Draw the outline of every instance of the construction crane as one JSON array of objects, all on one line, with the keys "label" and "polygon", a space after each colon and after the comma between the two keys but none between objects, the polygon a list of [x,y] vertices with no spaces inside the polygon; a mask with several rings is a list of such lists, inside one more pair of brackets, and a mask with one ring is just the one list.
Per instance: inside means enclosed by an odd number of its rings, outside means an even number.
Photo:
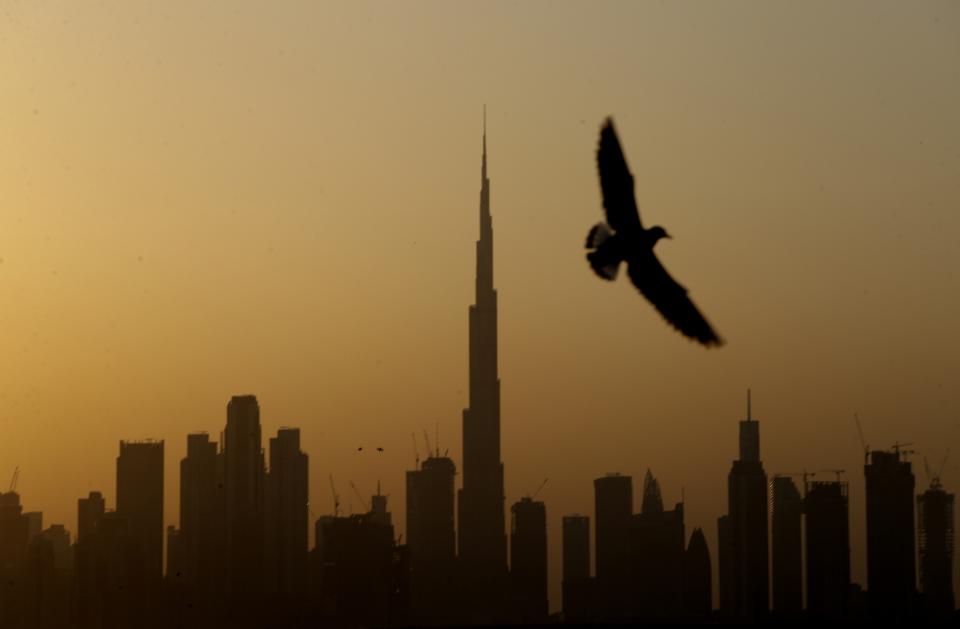
[{"label": "construction crane", "polygon": [[941,476],[950,452],[948,448],[935,474],[931,474],[927,459],[928,458],[924,457],[924,466],[928,482],[931,488],[936,489],[941,487]]},{"label": "construction crane", "polygon": [[898,461],[901,454],[905,456],[915,453],[915,450],[909,449],[902,449],[908,446],[914,445],[913,442],[899,443],[901,442],[895,442],[890,448],[898,455]]},{"label": "construction crane", "polygon": [[329,481],[332,494],[334,502],[334,517],[339,517],[340,507],[340,498],[336,490],[332,473],[329,477]]},{"label": "construction crane", "polygon": [[841,482],[841,475],[845,473],[845,469],[826,469],[824,470],[820,470],[820,472],[825,473],[831,473],[836,474],[837,482]]},{"label": "construction crane", "polygon": [[15,466],[10,485],[9,490],[10,493],[15,492],[18,481],[20,473],[20,469],[19,466]]},{"label": "construction crane", "polygon": [[540,492],[548,482],[549,478],[545,478],[543,481],[531,496],[530,495],[531,499],[535,499]]},{"label": "construction crane", "polygon": [[774,474],[774,478],[781,477],[791,477],[793,476],[802,477],[803,481],[803,496],[805,497],[807,492],[808,480],[809,477],[815,476],[818,472],[809,472],[805,470],[801,472],[787,473],[778,473]]},{"label": "construction crane", "polygon": [[423,435],[427,449],[428,457],[430,459],[433,455],[433,449],[432,449],[428,434],[426,429],[423,429]]},{"label": "construction crane", "polygon": [[365,508],[369,513],[370,508],[367,502],[352,480],[349,483],[349,484],[353,490],[360,501],[363,508]]},{"label": "construction crane", "polygon": [[864,454],[864,464],[866,465],[868,461],[869,457],[869,447],[865,440],[862,429],[858,414],[854,413],[855,420],[859,438]]},{"label": "construction crane", "polygon": [[940,485],[943,470],[948,459],[950,454],[950,451],[948,447],[935,476],[934,481],[938,487]]}]

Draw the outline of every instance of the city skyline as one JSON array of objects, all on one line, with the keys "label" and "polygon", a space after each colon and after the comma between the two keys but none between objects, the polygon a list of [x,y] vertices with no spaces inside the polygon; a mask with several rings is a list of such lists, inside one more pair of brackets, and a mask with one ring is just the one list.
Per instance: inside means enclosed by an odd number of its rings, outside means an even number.
[{"label": "city skyline", "polygon": [[[19,467],[25,508],[76,531],[73,501],[95,489],[113,506],[117,440],[164,440],[164,525],[177,523],[182,435],[206,428],[216,442],[225,399],[253,392],[264,407],[263,434],[298,425],[310,463],[310,504],[316,514],[332,510],[327,476],[336,476],[346,509],[361,510],[346,482],[400,496],[414,457],[409,434],[435,430],[462,475],[461,413],[468,405],[466,304],[473,303],[477,141],[481,103],[488,102],[494,159],[503,451],[507,507],[551,478],[540,497],[547,503],[551,604],[558,602],[561,517],[593,505],[592,480],[615,470],[639,480],[652,468],[668,506],[684,495],[687,527],[701,527],[712,552],[717,548],[716,518],[727,510],[725,474],[735,454],[743,391],[752,387],[763,426],[766,474],[843,469],[850,488],[851,577],[866,582],[864,482],[855,411],[872,448],[910,441],[917,487],[924,488],[923,458],[935,467],[960,435],[955,286],[960,129],[952,112],[960,107],[953,67],[960,17],[952,4],[786,8],[743,2],[722,10],[681,5],[494,5],[455,13],[439,5],[284,7],[269,14],[241,4],[231,10],[102,6],[80,13],[66,5],[10,7],[0,43],[5,92],[0,129],[13,148],[0,157],[0,281],[5,293],[0,335],[10,358],[0,369],[0,475]],[[629,152],[642,211],[685,244],[658,250],[668,267],[695,288],[731,343],[709,358],[670,333],[629,287],[598,285],[582,259],[582,232],[600,209],[594,160],[597,126],[612,113]],[[957,460],[949,459],[941,478],[948,491],[960,485]],[[397,531],[403,531],[405,504],[393,500]]]}]

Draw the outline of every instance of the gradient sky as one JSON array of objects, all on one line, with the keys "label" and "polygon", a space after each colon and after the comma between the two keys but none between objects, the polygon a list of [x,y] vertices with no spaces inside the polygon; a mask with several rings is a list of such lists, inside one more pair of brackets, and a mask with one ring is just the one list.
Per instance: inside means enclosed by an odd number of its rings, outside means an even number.
[{"label": "gradient sky", "polygon": [[[113,507],[118,439],[166,439],[166,522],[178,522],[178,470],[188,431],[221,431],[230,395],[254,392],[260,400],[265,440],[283,425],[300,426],[310,460],[311,510],[318,515],[333,509],[327,478],[332,473],[347,509],[362,510],[348,482],[369,494],[381,478],[401,533],[404,521],[403,472],[414,464],[410,433],[436,429],[458,465],[467,380],[467,305],[472,302],[480,176],[481,106],[487,103],[501,347],[503,447],[508,505],[550,477],[540,496],[548,505],[552,608],[559,606],[560,517],[593,511],[592,479],[612,470],[634,475],[637,494],[648,466],[657,475],[670,505],[686,492],[687,528],[704,527],[716,566],[716,518],[726,510],[726,482],[747,386],[752,387],[767,473],[843,468],[849,472],[853,579],[865,580],[862,454],[852,416],[859,411],[871,447],[911,441],[919,488],[925,486],[923,456],[935,467],[960,436],[960,8],[957,2],[640,2],[346,3],[220,1],[151,3],[0,0],[0,479],[20,465],[23,505],[75,530],[77,497],[98,488]],[[600,121],[615,116],[647,225],[663,224],[675,238],[658,244],[659,256],[729,343],[707,352],[673,332],[627,282],[603,283],[589,271],[581,249],[587,228],[602,217],[594,154]],[[947,489],[960,489],[959,451],[943,470]]]}]

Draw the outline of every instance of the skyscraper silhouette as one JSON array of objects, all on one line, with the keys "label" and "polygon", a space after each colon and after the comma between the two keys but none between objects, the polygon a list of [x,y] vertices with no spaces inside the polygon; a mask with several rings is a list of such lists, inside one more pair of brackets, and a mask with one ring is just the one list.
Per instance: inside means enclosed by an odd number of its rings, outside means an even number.
[{"label": "skyscraper silhouette", "polygon": [[867,563],[868,595],[871,614],[878,618],[902,618],[910,614],[913,608],[916,586],[914,521],[914,495],[915,481],[910,462],[902,459],[901,452],[896,448],[892,451],[874,451],[870,453],[870,462],[865,465],[867,528]]},{"label": "skyscraper silhouette", "polygon": [[500,386],[497,356],[497,295],[493,283],[493,233],[490,206],[490,181],[487,174],[486,130],[484,121],[480,200],[480,236],[476,246],[476,303],[469,308],[469,407],[463,411],[463,483],[459,495],[458,513],[459,535],[458,541],[459,559],[465,580],[464,591],[470,596],[467,604],[475,621],[492,621],[505,610],[496,607],[504,601],[507,570],[503,479],[504,473],[500,455]]},{"label": "skyscraper silhouette", "polygon": [[142,573],[143,577],[145,611],[157,609],[161,603],[161,582],[163,570],[164,525],[163,516],[164,468],[164,441],[120,441],[120,454],[117,459],[117,513],[127,519],[130,538],[139,548],[143,563]]},{"label": "skyscraper silhouette", "polygon": [[641,512],[632,516],[630,524],[628,553],[632,591],[631,616],[635,618],[678,618],[682,611],[683,567],[685,543],[684,504],[679,502],[670,512],[664,509],[659,483],[648,469],[644,482]]},{"label": "skyscraper silhouette", "polygon": [[728,478],[729,529],[732,552],[732,566],[734,615],[741,619],[762,619],[769,610],[768,523],[767,478],[760,459],[759,425],[751,416],[750,394],[748,390],[747,409],[747,419],[740,422],[739,449],[739,459],[734,461]]},{"label": "skyscraper silhouette", "polygon": [[917,498],[920,583],[925,602],[925,607],[930,617],[940,617],[953,611],[955,605],[952,578],[954,550],[954,494],[945,492],[938,477],[934,477],[929,488]]},{"label": "skyscraper silhouette", "polygon": [[187,435],[187,454],[180,464],[180,533],[183,552],[183,574],[181,579],[186,589],[185,605],[189,611],[188,621],[200,625],[205,621],[209,622],[223,594],[225,550],[224,527],[225,492],[221,472],[221,459],[216,442],[212,441],[205,432]]},{"label": "skyscraper silhouette", "polygon": [[806,512],[807,608],[811,617],[833,619],[842,618],[847,612],[847,603],[850,587],[849,513],[846,482],[812,482],[805,500]]},{"label": "skyscraper silhouette", "polygon": [[95,532],[97,523],[99,519],[105,512],[105,501],[101,492],[97,491],[91,491],[87,498],[82,498],[78,499],[78,526],[76,540],[79,544],[86,536]]},{"label": "skyscraper silhouette", "polygon": [[411,609],[414,622],[428,624],[448,623],[452,621],[456,588],[454,583],[456,554],[455,513],[455,464],[448,457],[432,456],[425,460],[419,469],[408,471],[406,475],[407,507],[407,545],[409,556]]},{"label": "skyscraper silhouette", "polygon": [[631,600],[630,563],[628,553],[630,542],[630,529],[633,511],[632,478],[618,474],[609,474],[594,481],[595,495],[595,541],[596,563],[594,597],[597,613],[603,619],[622,619],[629,616]]},{"label": "skyscraper silhouette", "polygon": [[87,498],[78,498],[78,530],[74,552],[74,570],[75,584],[73,590],[75,598],[74,602],[77,624],[81,627],[90,627],[96,623],[98,610],[98,594],[96,586],[96,572],[99,521],[105,515],[105,501],[100,491],[91,491]]},{"label": "skyscraper silhouette", "polygon": [[735,578],[734,563],[734,550],[731,527],[731,520],[729,515],[724,515],[717,518],[718,554],[717,552],[718,571],[719,615],[726,620],[735,616],[736,606],[734,582]]},{"label": "skyscraper silhouette", "polygon": [[280,597],[281,607],[290,611],[290,602],[306,593],[307,577],[308,528],[308,456],[300,450],[300,431],[296,428],[281,428],[275,437],[270,439],[270,469],[266,479],[266,503],[265,507],[266,523],[265,585],[268,593]]},{"label": "skyscraper silhouette", "polygon": [[591,596],[592,582],[590,578],[590,521],[588,516],[572,515],[563,517],[562,544],[563,552],[562,591],[563,600],[562,607],[565,622],[585,622],[589,619],[591,611]]},{"label": "skyscraper silhouette", "polygon": [[793,480],[786,476],[775,475],[770,484],[772,495],[771,532],[772,594],[772,608],[774,612],[784,615],[797,615],[803,608],[802,588],[802,527],[803,499]]},{"label": "skyscraper silhouette", "polygon": [[233,396],[227,406],[227,423],[224,435],[224,482],[226,493],[226,564],[228,605],[237,614],[244,614],[257,608],[262,588],[264,537],[263,488],[264,466],[258,405],[255,395]]},{"label": "skyscraper silhouette", "polygon": [[712,608],[712,574],[710,556],[706,540],[702,529],[697,526],[692,533],[684,554],[683,573],[683,583],[684,587],[683,600],[684,611],[688,617],[703,620],[709,618]]},{"label": "skyscraper silhouette", "polygon": [[547,581],[547,529],[545,503],[525,497],[511,506],[511,536],[510,545],[511,567],[510,571],[514,618],[521,622],[544,622],[548,614]]},{"label": "skyscraper silhouette", "polygon": [[18,618],[20,610],[19,599],[22,589],[19,583],[19,568],[26,555],[28,535],[28,523],[22,512],[19,494],[12,490],[0,494],[0,626],[12,624]]}]

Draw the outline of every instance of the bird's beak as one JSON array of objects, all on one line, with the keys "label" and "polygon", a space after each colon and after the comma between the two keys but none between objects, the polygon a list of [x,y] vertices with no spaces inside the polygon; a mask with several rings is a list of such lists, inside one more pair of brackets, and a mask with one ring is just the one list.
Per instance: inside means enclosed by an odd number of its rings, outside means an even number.
[{"label": "bird's beak", "polygon": [[669,233],[665,233],[665,237],[668,239],[672,239],[672,237]]}]

